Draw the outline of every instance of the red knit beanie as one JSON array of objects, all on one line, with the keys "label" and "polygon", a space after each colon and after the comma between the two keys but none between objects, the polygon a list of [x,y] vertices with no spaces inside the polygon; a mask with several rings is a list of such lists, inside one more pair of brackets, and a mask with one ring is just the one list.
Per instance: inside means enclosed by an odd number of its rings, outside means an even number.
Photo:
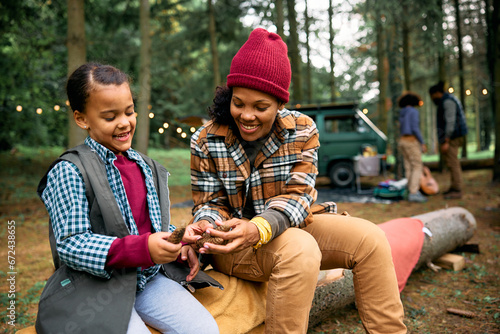
[{"label": "red knit beanie", "polygon": [[248,39],[234,57],[231,64],[230,73],[227,77],[227,87],[243,87],[258,90],[274,96],[286,103],[289,99],[289,94],[288,89],[290,85],[291,77],[291,68],[287,53],[287,47],[279,35],[260,28],[258,28],[252,31]]}]

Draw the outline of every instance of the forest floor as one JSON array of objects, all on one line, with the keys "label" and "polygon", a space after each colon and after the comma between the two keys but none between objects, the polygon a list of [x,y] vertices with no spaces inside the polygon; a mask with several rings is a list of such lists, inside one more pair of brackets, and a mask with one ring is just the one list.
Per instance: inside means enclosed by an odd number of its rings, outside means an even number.
[{"label": "forest floor", "polygon": [[[478,244],[480,253],[459,253],[466,257],[466,268],[460,271],[442,270],[436,273],[425,267],[419,269],[411,275],[401,295],[405,311],[405,323],[411,333],[500,333],[500,297],[499,288],[500,266],[500,186],[491,186],[492,171],[488,169],[464,171],[465,192],[463,198],[458,200],[444,200],[441,194],[429,197],[428,202],[419,204],[402,201],[389,204],[371,203],[337,203],[339,212],[348,211],[351,215],[368,219],[377,224],[399,217],[408,217],[452,206],[464,207],[473,214],[477,222],[477,231],[469,243]],[[0,279],[4,282],[0,286],[0,333],[12,333],[19,329],[34,324],[39,297],[45,283],[52,273],[53,268],[48,240],[48,218],[45,208],[35,194],[36,185],[52,158],[41,154],[31,158],[2,155],[0,173],[0,255],[2,259],[0,266]],[[364,333],[357,311],[353,305],[335,313],[329,319],[310,329],[308,333]],[[170,188],[172,204],[180,203],[190,199],[190,189],[186,186],[175,186]],[[178,226],[186,225],[190,218],[190,208],[171,208],[172,222]],[[447,308],[454,308],[473,312],[470,318],[447,313]],[[13,299],[16,305],[14,326],[8,325],[9,305]],[[447,173],[434,173],[435,178],[444,190],[449,178]],[[362,178],[364,188],[375,185],[381,180],[376,178]],[[11,272],[15,272],[15,297],[11,299],[10,282]],[[318,179],[318,188],[329,187],[326,180]],[[15,238],[15,244],[7,242]]]}]

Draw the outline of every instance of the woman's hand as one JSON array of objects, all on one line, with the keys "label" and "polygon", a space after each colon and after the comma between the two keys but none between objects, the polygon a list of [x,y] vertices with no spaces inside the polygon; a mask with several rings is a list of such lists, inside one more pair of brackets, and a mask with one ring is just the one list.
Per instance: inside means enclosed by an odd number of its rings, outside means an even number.
[{"label": "woman's hand", "polygon": [[186,277],[186,281],[189,282],[196,276],[200,268],[200,265],[198,260],[198,256],[194,249],[189,245],[184,245],[181,249],[181,260],[187,262],[190,268],[190,272],[188,276]]},{"label": "woman's hand", "polygon": [[186,228],[183,239],[182,240],[184,243],[193,244],[199,239],[200,239],[202,234],[209,228],[213,228],[213,226],[209,221],[205,220],[200,220],[200,221],[188,225]]},{"label": "woman's hand", "polygon": [[172,234],[169,232],[157,232],[150,235],[148,239],[148,247],[151,258],[154,263],[158,264],[162,264],[171,262],[176,260],[180,253],[182,245],[180,244],[174,244],[167,241],[168,237]]},{"label": "woman's hand", "polygon": [[440,150],[442,154],[447,153],[448,149],[449,151],[449,146],[450,146],[448,141],[443,142],[440,146]]},{"label": "woman's hand", "polygon": [[206,232],[215,237],[219,237],[225,240],[231,241],[225,245],[218,245],[211,243],[205,243],[203,247],[199,249],[199,253],[206,254],[216,253],[223,254],[237,252],[252,246],[256,244],[260,239],[260,235],[257,227],[247,219],[240,219],[235,218],[222,222],[215,222],[219,225],[228,225],[232,227],[231,231],[227,232],[218,231],[212,228],[208,228]]}]

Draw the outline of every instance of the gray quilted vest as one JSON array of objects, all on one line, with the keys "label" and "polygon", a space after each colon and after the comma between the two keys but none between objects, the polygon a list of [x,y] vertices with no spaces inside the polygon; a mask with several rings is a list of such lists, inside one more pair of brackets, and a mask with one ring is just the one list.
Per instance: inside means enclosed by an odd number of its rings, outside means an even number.
[{"label": "gray quilted vest", "polygon": [[[55,239],[51,223],[49,223],[49,237],[53,259],[56,271],[49,279],[42,293],[35,327],[38,334],[53,333],[111,333],[122,334],[127,332],[128,325],[135,300],[137,279],[136,268],[113,270],[111,279],[103,279],[82,271],[73,270],[66,265],[61,263],[57,252]],[[103,182],[107,177],[104,164],[97,154],[86,145],[80,145],[65,152],[51,166],[40,182],[37,191],[40,197],[46,186],[48,172],[59,162],[63,160],[69,161],[77,166],[83,177],[90,210],[90,220],[93,233],[115,236],[120,238],[130,234],[108,182]],[[152,170],[155,185],[159,198],[162,220],[162,231],[168,231],[170,213],[169,208],[169,197],[167,185],[168,173],[166,169],[158,163],[147,156],[140,154]]]}]

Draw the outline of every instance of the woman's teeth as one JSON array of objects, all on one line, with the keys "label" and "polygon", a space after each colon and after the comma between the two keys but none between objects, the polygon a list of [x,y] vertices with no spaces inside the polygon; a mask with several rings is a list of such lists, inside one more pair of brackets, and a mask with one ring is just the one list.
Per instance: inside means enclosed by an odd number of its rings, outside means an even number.
[{"label": "woman's teeth", "polygon": [[258,125],[250,126],[241,124],[243,125],[241,125],[244,129],[251,130],[252,130],[258,127]]}]

